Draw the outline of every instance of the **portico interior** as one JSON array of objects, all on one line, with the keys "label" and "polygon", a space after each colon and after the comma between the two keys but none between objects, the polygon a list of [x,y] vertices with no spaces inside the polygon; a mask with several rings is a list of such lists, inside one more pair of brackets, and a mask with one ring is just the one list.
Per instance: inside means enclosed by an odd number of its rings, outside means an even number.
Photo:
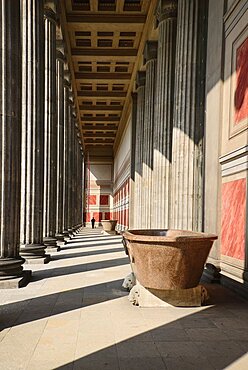
[{"label": "portico interior", "polygon": [[88,227],[93,216],[100,227],[101,220],[117,219],[117,231],[121,233],[128,228],[175,228],[216,233],[219,237],[210,254],[206,274],[209,280],[215,279],[247,295],[247,147],[248,97],[247,93],[248,21],[247,1],[243,0],[208,0],[62,0],[29,1],[7,0],[1,3],[1,122],[2,128],[1,177],[1,248],[0,271],[3,276],[14,276],[13,286],[19,286],[23,276],[22,263],[48,263],[50,251],[58,251],[81,226]]},{"label": "portico interior", "polygon": [[[247,369],[248,265],[248,1],[242,0],[0,0],[0,292],[0,369],[18,369],[157,370],[198,370]],[[175,307],[164,300],[159,307],[137,307],[130,302],[122,285],[123,279],[133,271],[122,244],[122,233],[128,229],[176,229],[210,233],[218,236],[210,252],[201,281],[211,296],[206,306],[200,306],[202,297],[198,289],[199,307]],[[103,235],[102,225],[105,220],[117,220],[116,234]],[[96,228],[91,228],[92,217],[96,220]],[[175,260],[171,257],[171,271]],[[157,264],[149,254],[150,262]]]}]

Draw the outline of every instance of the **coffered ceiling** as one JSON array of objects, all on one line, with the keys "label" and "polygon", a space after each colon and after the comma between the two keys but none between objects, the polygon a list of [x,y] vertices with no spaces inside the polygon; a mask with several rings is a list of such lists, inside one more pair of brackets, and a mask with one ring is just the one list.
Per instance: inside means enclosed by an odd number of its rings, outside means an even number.
[{"label": "coffered ceiling", "polygon": [[130,95],[133,88],[136,73],[142,58],[142,54],[148,30],[151,25],[157,0],[63,0],[62,12],[67,41],[67,45],[75,93],[78,107],[82,138],[84,145],[85,151],[103,150],[109,149],[109,152],[113,152],[113,148],[125,125],[130,107]]}]

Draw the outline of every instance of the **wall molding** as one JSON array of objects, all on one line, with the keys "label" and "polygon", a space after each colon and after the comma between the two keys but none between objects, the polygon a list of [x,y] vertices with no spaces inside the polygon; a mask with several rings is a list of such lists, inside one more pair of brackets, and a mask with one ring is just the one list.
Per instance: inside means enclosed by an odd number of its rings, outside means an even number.
[{"label": "wall molding", "polygon": [[236,0],[229,10],[227,12],[224,17],[224,26],[226,38],[229,35],[232,30],[243,16],[248,9],[248,4],[247,0]]},{"label": "wall molding", "polygon": [[124,159],[120,169],[119,170],[116,174],[114,181],[114,186],[113,191],[114,195],[123,185],[130,177],[130,168],[131,170],[130,163],[130,151],[129,151]]},{"label": "wall molding", "polygon": [[248,145],[244,146],[226,154],[220,157],[221,171],[222,177],[228,176],[231,175],[248,170]]}]

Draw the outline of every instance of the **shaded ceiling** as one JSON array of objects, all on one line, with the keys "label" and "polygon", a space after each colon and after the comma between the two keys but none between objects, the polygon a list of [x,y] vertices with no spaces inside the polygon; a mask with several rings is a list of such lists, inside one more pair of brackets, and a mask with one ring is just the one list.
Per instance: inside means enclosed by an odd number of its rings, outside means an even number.
[{"label": "shaded ceiling", "polygon": [[144,0],[64,0],[63,4],[64,24],[67,36],[67,45],[76,98],[80,114],[81,130],[85,151],[93,151],[113,153],[113,148],[116,143],[117,135],[121,136],[121,131],[125,126],[130,109],[130,95],[133,89],[136,73],[142,57],[149,19],[151,23],[156,1]]}]

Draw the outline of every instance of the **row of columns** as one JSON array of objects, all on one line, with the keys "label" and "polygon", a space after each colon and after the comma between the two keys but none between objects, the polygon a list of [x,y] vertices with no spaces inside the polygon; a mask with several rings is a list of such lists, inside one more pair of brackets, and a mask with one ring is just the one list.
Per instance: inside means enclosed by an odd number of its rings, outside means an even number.
[{"label": "row of columns", "polygon": [[83,157],[68,69],[61,40],[56,40],[56,30],[57,24],[56,1],[28,0],[24,2],[17,0],[3,0],[0,4],[0,82],[1,86],[0,97],[0,125],[1,129],[0,156],[1,169],[0,188],[0,288],[17,287],[25,283],[25,279],[30,273],[23,271],[22,263],[47,263],[50,259],[49,251],[55,251],[79,229],[82,223],[82,175]]},{"label": "row of columns", "polygon": [[[136,120],[136,129],[135,158],[132,154],[132,161],[135,165],[132,190],[136,197],[131,196],[132,201],[131,212],[132,227],[139,228],[173,228],[195,230],[202,230],[203,224],[202,216],[203,208],[203,145],[204,123],[205,79],[207,20],[207,0],[159,0],[157,10],[158,34],[158,41],[147,41],[144,51],[144,63],[147,70],[137,73],[137,101],[133,100],[133,111],[138,113],[131,118]],[[138,83],[142,73],[142,84]]]}]

